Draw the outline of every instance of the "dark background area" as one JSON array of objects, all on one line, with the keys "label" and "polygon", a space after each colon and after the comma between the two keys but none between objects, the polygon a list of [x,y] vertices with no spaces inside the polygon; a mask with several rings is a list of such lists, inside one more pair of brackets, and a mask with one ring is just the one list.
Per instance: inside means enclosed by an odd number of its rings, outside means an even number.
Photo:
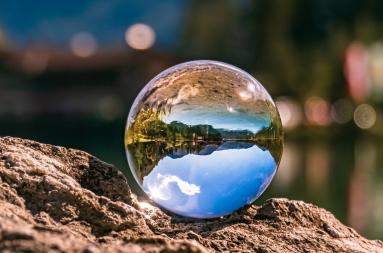
[{"label": "dark background area", "polygon": [[257,203],[271,197],[286,197],[314,203],[334,213],[336,217],[369,238],[383,239],[383,111],[383,2],[376,0],[332,1],[326,0],[190,1],[186,0],[144,1],[40,1],[4,1],[0,2],[0,134],[28,138],[43,142],[85,150],[128,171],[123,142],[125,122],[131,104],[138,93],[149,80],[164,69],[180,62],[198,59],[220,60],[240,67],[255,76],[276,100],[285,129],[285,149],[279,170],[271,186]]}]

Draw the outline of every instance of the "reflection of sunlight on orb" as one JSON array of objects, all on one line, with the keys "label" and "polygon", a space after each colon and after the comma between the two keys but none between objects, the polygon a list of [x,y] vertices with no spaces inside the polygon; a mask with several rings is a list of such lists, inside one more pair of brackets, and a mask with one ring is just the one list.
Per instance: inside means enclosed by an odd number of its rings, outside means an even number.
[{"label": "reflection of sunlight on orb", "polygon": [[329,125],[331,123],[330,112],[330,107],[329,103],[325,100],[319,97],[311,97],[305,102],[304,109],[306,117],[310,124],[325,126]]},{"label": "reflection of sunlight on orb", "polygon": [[242,90],[242,92],[241,90],[238,94],[241,99],[245,101],[250,99],[251,97],[252,99],[252,96],[250,92]]},{"label": "reflection of sunlight on orb", "polygon": [[155,33],[153,29],[149,26],[145,24],[137,24],[130,26],[127,30],[125,34],[125,39],[127,44],[131,47],[138,50],[144,50],[149,48],[152,47],[155,41]]},{"label": "reflection of sunlight on orb", "polygon": [[256,91],[256,86],[254,84],[250,83],[248,83],[247,88],[250,92],[254,94]]},{"label": "reflection of sunlight on orb", "polygon": [[236,112],[234,108],[230,106],[227,106],[227,110],[231,113],[235,113]]},{"label": "reflection of sunlight on orb", "polygon": [[24,71],[31,74],[39,74],[45,71],[48,65],[49,59],[50,57],[48,53],[46,52],[34,50],[28,50],[24,55],[22,61],[22,66]]},{"label": "reflection of sunlight on orb", "polygon": [[73,54],[80,57],[89,57],[96,53],[97,48],[97,44],[96,40],[92,34],[86,32],[82,32],[73,36],[70,42],[70,48]]},{"label": "reflection of sunlight on orb", "polygon": [[282,123],[283,127],[287,129],[291,129],[296,127],[301,123],[302,119],[302,111],[300,105],[295,101],[289,98],[285,97],[281,97],[276,99],[276,105],[280,113]]},{"label": "reflection of sunlight on orb", "polygon": [[350,100],[344,99],[338,99],[332,104],[331,109],[331,116],[334,121],[340,124],[343,124],[348,122],[352,119],[354,107]]},{"label": "reflection of sunlight on orb", "polygon": [[376,120],[376,112],[374,108],[370,105],[366,104],[361,104],[355,109],[354,114],[354,121],[357,126],[362,129],[366,129],[370,128],[375,124]]}]

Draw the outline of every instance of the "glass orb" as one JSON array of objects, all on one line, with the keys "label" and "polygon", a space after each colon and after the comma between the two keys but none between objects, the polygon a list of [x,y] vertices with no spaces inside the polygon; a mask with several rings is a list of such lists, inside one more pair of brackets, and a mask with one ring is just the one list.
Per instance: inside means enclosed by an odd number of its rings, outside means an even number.
[{"label": "glass orb", "polygon": [[183,216],[198,218],[210,218],[226,215],[256,200],[267,188],[276,172],[282,152],[282,130],[280,117],[272,98],[260,83],[246,72],[231,65],[220,62],[203,60],[183,63],[170,68],[159,74],[147,84],[136,98],[128,116],[125,135],[126,153],[131,171],[143,191],[157,204],[167,210]]}]

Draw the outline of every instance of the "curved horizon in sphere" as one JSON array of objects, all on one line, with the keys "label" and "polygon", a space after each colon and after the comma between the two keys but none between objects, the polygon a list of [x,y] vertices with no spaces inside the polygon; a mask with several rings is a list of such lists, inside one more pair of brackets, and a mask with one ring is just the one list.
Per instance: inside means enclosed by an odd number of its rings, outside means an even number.
[{"label": "curved horizon in sphere", "polygon": [[174,213],[184,216],[198,218],[210,218],[226,215],[256,200],[267,188],[276,172],[281,157],[283,135],[280,117],[273,100],[261,84],[249,74],[231,65],[220,62],[203,60],[183,63],[170,68],[160,73],[145,86],[135,100],[128,116],[125,134],[126,153],[131,171],[143,191],[158,205]]}]

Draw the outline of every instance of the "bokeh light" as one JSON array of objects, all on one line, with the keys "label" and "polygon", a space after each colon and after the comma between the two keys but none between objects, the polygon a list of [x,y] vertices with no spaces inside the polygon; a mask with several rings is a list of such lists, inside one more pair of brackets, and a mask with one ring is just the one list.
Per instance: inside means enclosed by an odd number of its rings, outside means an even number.
[{"label": "bokeh light", "polygon": [[368,129],[372,127],[375,124],[376,120],[376,112],[374,108],[371,105],[367,104],[361,104],[355,109],[354,114],[354,121],[357,126],[362,129]]},{"label": "bokeh light", "polygon": [[307,119],[310,124],[322,126],[326,126],[330,124],[331,122],[330,111],[330,107],[329,102],[319,97],[310,97],[310,98],[306,100],[304,107],[305,114]]},{"label": "bokeh light", "polygon": [[348,85],[350,96],[356,101],[364,101],[367,97],[369,93],[370,89],[368,81],[367,65],[368,61],[368,55],[364,45],[359,42],[354,42],[349,45],[346,51],[344,68],[345,76]]},{"label": "bokeh light", "polygon": [[148,25],[140,23],[139,24],[135,24],[131,26],[126,30],[125,37],[126,42],[131,48],[139,50],[143,50],[148,49],[153,46],[156,37],[153,28]]},{"label": "bokeh light", "polygon": [[278,97],[275,102],[280,114],[283,127],[286,129],[292,129],[298,126],[301,122],[303,117],[302,112],[302,110],[300,104],[291,98],[287,97]]},{"label": "bokeh light", "polygon": [[91,34],[87,32],[82,32],[73,36],[70,42],[70,48],[73,54],[80,57],[89,57],[95,54],[97,49],[97,42],[94,36]]},{"label": "bokeh light", "polygon": [[45,71],[48,65],[49,59],[50,57],[49,53],[42,50],[32,49],[28,49],[25,53],[22,59],[22,66],[24,71],[30,74],[39,74]]}]

